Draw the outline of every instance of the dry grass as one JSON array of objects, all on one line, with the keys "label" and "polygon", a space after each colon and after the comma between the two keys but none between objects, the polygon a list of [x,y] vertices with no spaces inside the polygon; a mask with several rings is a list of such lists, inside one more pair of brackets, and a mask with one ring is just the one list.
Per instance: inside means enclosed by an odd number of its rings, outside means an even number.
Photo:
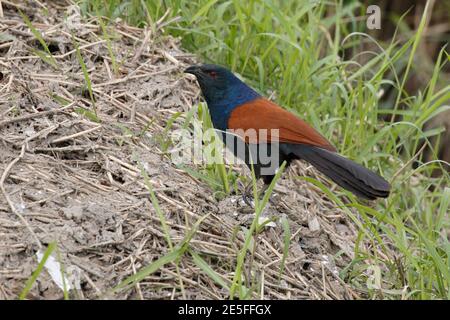
[{"label": "dry grass", "polygon": [[[114,25],[112,46],[118,66],[118,74],[114,74],[107,44],[97,20],[82,21],[77,7],[64,8],[46,4],[49,14],[43,17],[30,7],[22,8],[46,42],[57,63],[56,68],[33,53],[33,49],[43,50],[16,10],[20,7],[3,0],[3,16],[0,21],[0,33],[12,36],[0,43],[0,170],[1,174],[0,219],[0,299],[16,299],[37,265],[36,250],[56,240],[64,267],[79,289],[70,294],[75,298],[95,299],[101,297],[119,282],[168,252],[165,236],[134,157],[139,158],[145,166],[170,229],[171,240],[177,244],[198,220],[208,214],[190,243],[190,247],[204,258],[227,284],[232,280],[238,252],[243,245],[244,233],[242,227],[248,227],[253,217],[252,211],[242,203],[240,195],[232,195],[220,201],[215,200],[208,186],[175,167],[160,149],[156,137],[162,133],[166,122],[176,112],[185,112],[199,101],[199,91],[195,83],[180,72],[195,61],[192,56],[180,50],[178,40],[150,31],[127,26],[120,23]],[[349,218],[318,189],[306,182],[295,178],[297,174],[316,177],[314,170],[300,163],[287,171],[278,186],[265,215],[288,218],[292,236],[283,275],[278,276],[283,253],[283,229],[280,223],[267,228],[254,239],[253,251],[245,262],[245,275],[259,280],[253,296],[266,299],[353,299],[365,294],[353,290],[339,278],[338,273],[352,260],[357,232]],[[138,299],[227,298],[229,293],[210,279],[194,262],[189,254],[179,261],[179,274],[174,263],[166,265],[133,287],[108,297]],[[34,299],[60,299],[64,295],[47,273],[43,271],[27,298]],[[94,109],[84,84],[85,80],[77,57],[72,34],[76,40],[90,76],[99,123],[77,112],[76,108]],[[128,134],[142,132],[151,123],[143,136]],[[63,107],[56,95],[67,101]],[[173,126],[181,126],[182,116]]]}]

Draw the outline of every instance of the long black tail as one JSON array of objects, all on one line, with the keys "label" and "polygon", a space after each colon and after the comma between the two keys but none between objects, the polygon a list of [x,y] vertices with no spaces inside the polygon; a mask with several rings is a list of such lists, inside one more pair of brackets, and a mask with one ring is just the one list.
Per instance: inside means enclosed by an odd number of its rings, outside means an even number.
[{"label": "long black tail", "polygon": [[305,160],[311,164],[341,187],[350,191],[359,197],[367,199],[373,200],[379,197],[388,197],[390,190],[390,184],[384,178],[360,165],[338,154],[318,147],[296,144],[283,144],[279,146],[283,153]]}]

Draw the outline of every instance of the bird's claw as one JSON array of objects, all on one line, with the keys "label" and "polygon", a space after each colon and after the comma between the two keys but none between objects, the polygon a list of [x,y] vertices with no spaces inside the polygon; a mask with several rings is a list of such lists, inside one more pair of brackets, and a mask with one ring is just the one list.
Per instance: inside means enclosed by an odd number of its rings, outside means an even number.
[{"label": "bird's claw", "polygon": [[255,205],[254,198],[252,192],[252,183],[250,183],[245,186],[242,196],[244,203],[253,209],[254,209]]},{"label": "bird's claw", "polygon": [[244,192],[242,196],[242,198],[245,204],[246,204],[252,208],[254,208],[255,204],[254,203],[253,196],[249,194],[246,192]]},{"label": "bird's claw", "polygon": [[[254,209],[255,207],[255,201],[254,196],[252,192],[252,187],[254,186],[250,183],[245,189],[242,196],[244,203]],[[258,193],[258,199],[262,200],[268,187],[266,184]]]}]

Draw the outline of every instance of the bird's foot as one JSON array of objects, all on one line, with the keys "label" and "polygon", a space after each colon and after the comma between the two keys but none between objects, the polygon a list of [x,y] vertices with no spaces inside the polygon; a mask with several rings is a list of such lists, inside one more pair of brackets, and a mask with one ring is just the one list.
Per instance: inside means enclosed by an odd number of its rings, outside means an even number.
[{"label": "bird's foot", "polygon": [[[255,203],[254,199],[253,190],[252,191],[253,184],[250,182],[245,188],[243,193],[242,198],[245,204],[246,204],[252,208],[254,209],[255,207]],[[268,187],[269,186],[265,185],[264,186],[259,193],[258,191],[259,199],[260,200],[262,200]]]},{"label": "bird's foot", "polygon": [[245,204],[246,204],[252,208],[256,207],[255,206],[254,199],[252,192],[252,183],[249,183],[245,188],[243,193],[242,198]]}]

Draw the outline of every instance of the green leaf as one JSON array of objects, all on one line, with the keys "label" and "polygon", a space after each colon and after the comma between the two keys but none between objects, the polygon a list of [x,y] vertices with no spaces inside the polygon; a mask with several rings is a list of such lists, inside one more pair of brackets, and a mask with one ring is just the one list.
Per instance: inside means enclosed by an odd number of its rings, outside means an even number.
[{"label": "green leaf", "polygon": [[283,254],[280,266],[279,278],[282,275],[285,267],[285,262],[288,255],[290,243],[291,234],[289,224],[289,222],[285,215],[281,218],[281,222],[283,229],[283,244],[284,242],[283,250]]},{"label": "green leaf", "polygon": [[51,242],[48,246],[44,253],[42,260],[39,263],[36,269],[33,273],[32,275],[27,281],[24,288],[20,294],[19,297],[20,300],[24,300],[28,294],[36,280],[43,270],[45,264],[48,259],[56,247],[56,242]]},{"label": "green leaf", "polygon": [[57,64],[55,59],[52,55],[46,43],[41,34],[33,25],[27,16],[19,9],[19,13],[22,17],[25,23],[39,42],[44,49],[45,53],[39,50],[34,49],[33,52],[43,59],[46,63],[48,63],[54,67],[56,68]]},{"label": "green leaf", "polygon": [[111,290],[112,292],[116,292],[129,286],[135,285],[138,282],[142,280],[146,277],[155,272],[163,266],[176,260],[182,255],[184,251],[179,247],[177,248],[153,262],[149,265],[143,268],[133,275],[128,277]]},{"label": "green leaf", "polygon": [[222,278],[211,268],[203,258],[194,251],[193,250],[189,250],[189,252],[193,258],[193,259],[197,266],[201,269],[214,281],[218,284],[222,286],[223,289],[229,290],[228,286]]},{"label": "green leaf", "polygon": [[75,107],[74,111],[79,114],[84,116],[90,120],[94,122],[98,123],[102,122],[100,120],[95,113],[87,109],[80,107],[76,108]]}]

